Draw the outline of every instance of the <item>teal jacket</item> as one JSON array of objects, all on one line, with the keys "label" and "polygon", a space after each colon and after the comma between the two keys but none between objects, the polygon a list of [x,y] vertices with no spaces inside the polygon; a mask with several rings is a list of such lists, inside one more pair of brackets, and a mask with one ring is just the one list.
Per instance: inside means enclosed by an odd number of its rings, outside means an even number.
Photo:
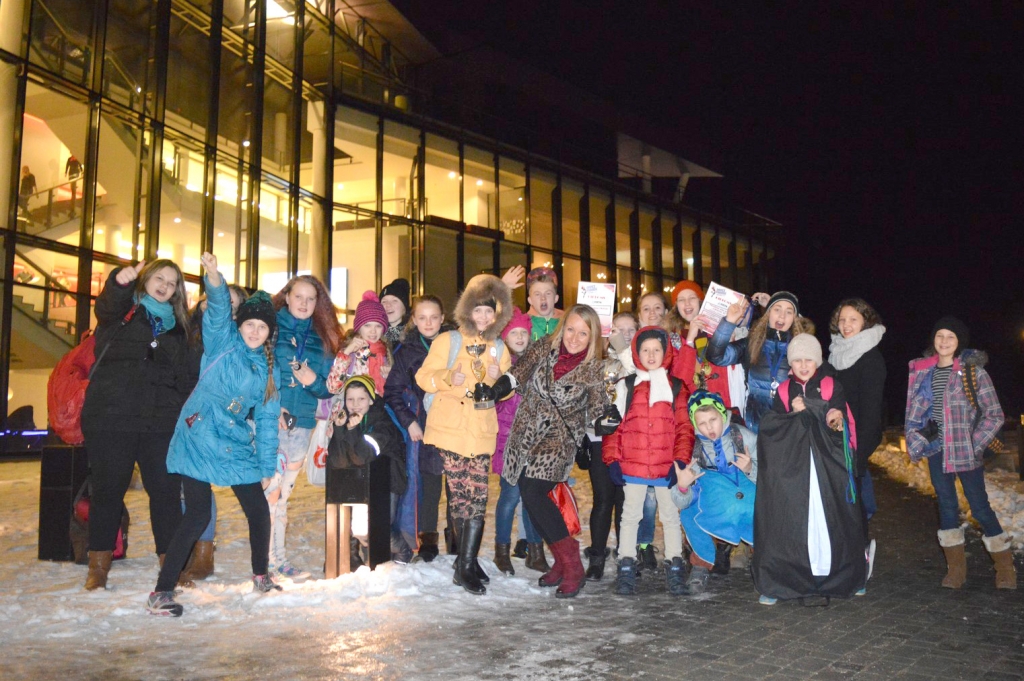
[{"label": "teal jacket", "polygon": [[[219,486],[253,483],[274,475],[277,462],[279,401],[276,395],[264,402],[268,368],[264,348],[251,349],[245,344],[232,319],[229,294],[226,284],[216,287],[207,287],[208,307],[203,319],[203,336],[204,350],[199,381],[178,417],[167,459],[167,470]],[[276,386],[281,384],[276,365],[273,372]]]},{"label": "teal jacket", "polygon": [[[283,306],[277,313],[278,336],[275,348],[275,365],[280,370],[282,378],[279,386],[281,407],[297,418],[296,427],[311,429],[315,427],[315,415],[318,399],[328,399],[333,396],[327,389],[326,380],[335,359],[324,347],[323,342],[313,328],[311,319],[298,320]],[[294,378],[288,362],[304,361],[318,376],[311,385],[304,387]]]}]

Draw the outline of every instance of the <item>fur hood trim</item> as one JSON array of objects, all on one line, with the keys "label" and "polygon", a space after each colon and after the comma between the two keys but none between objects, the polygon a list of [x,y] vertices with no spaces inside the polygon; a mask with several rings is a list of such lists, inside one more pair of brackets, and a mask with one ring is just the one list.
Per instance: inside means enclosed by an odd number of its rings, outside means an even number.
[{"label": "fur hood trim", "polygon": [[[954,359],[954,370],[959,370],[961,366],[971,365],[982,368],[988,364],[989,358],[986,351],[974,349],[964,349],[959,356]],[[925,352],[923,357],[910,361],[910,370],[915,371],[925,369],[929,369],[937,364],[938,358],[934,350],[930,348]]]},{"label": "fur hood trim", "polygon": [[[458,301],[454,313],[454,319],[464,337],[471,338],[480,335],[485,341],[492,341],[498,338],[501,332],[512,318],[513,308],[511,290],[500,278],[489,274],[479,274],[470,279]],[[489,300],[494,300],[496,304],[495,322],[481,334],[477,333],[471,317],[473,309]]]}]

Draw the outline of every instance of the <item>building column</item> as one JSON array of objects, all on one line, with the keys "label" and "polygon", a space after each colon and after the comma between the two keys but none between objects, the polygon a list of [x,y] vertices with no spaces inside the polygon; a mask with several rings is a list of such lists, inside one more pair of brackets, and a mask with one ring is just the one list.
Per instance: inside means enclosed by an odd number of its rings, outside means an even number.
[{"label": "building column", "polygon": [[[328,196],[328,182],[327,178],[328,148],[331,142],[328,138],[325,120],[325,104],[321,101],[310,101],[307,105],[307,129],[312,135],[312,153],[313,193],[319,196]],[[322,202],[314,201],[312,205],[309,238],[306,243],[309,250],[306,261],[309,265],[312,275],[329,285],[328,266],[330,255],[324,246],[327,242],[325,237],[329,220]]]}]

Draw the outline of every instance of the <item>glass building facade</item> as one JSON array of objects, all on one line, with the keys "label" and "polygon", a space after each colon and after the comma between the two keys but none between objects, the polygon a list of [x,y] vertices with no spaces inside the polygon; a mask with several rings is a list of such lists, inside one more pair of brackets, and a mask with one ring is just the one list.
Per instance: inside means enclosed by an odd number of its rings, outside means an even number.
[{"label": "glass building facade", "polygon": [[[762,226],[737,224],[643,192],[624,180],[580,170],[419,113],[425,94],[405,85],[404,74],[415,65],[371,22],[340,0],[0,0],[0,242],[5,257],[0,275],[0,408],[6,416],[19,407],[33,407],[35,424],[46,425],[46,380],[53,366],[94,323],[93,302],[111,270],[135,260],[168,257],[182,266],[191,296],[199,295],[200,252],[216,252],[227,280],[275,292],[295,273],[311,272],[328,282],[335,304],[350,314],[364,291],[405,276],[416,292],[433,292],[452,306],[461,287],[473,274],[546,264],[560,272],[562,303],[573,304],[579,280],[617,282],[621,309],[630,309],[641,291],[670,290],[678,279],[713,280],[747,291],[768,289],[776,246]],[[519,289],[516,302],[525,308],[525,292]]]}]

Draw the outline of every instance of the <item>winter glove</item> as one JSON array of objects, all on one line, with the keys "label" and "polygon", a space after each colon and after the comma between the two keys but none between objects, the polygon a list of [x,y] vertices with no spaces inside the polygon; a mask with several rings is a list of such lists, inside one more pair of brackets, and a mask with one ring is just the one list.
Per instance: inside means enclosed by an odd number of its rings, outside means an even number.
[{"label": "winter glove", "polygon": [[495,383],[492,387],[495,401],[499,401],[508,395],[513,392],[513,388],[510,375],[503,374]]},{"label": "winter glove", "polygon": [[[676,466],[674,465],[670,468],[667,478],[670,489],[676,487],[678,480],[678,476],[676,470]],[[675,463],[679,465],[680,467],[685,469],[687,465],[684,461],[680,460],[675,460]]]},{"label": "winter glove", "polygon": [[609,343],[616,353],[620,353],[628,347],[629,347],[629,343],[621,333],[613,333],[608,336]]},{"label": "winter glove", "polygon": [[603,415],[595,421],[594,427],[596,435],[605,436],[614,433],[621,423],[622,418],[617,407],[613,404],[608,407]]},{"label": "winter glove", "polygon": [[617,486],[624,486],[625,482],[623,476],[620,463],[616,461],[609,465],[608,468],[609,477],[612,483]]}]

